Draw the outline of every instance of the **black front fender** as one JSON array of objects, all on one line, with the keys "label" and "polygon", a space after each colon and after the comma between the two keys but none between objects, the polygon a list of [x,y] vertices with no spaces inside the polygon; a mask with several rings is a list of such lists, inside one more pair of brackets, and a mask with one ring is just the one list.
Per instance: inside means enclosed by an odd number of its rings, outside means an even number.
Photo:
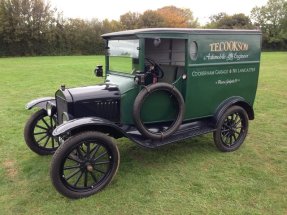
[{"label": "black front fender", "polygon": [[125,131],[114,123],[108,120],[97,117],[85,117],[83,118],[75,119],[62,124],[56,127],[53,132],[53,136],[59,136],[71,131],[82,129],[88,129],[95,128],[93,129],[99,128],[101,132],[102,127],[107,132],[112,134],[112,137],[114,133],[118,134],[114,136],[125,136]]},{"label": "black front fender", "polygon": [[39,107],[43,109],[46,109],[46,104],[49,100],[50,101],[55,103],[55,98],[53,97],[43,97],[45,98],[41,98],[35,99],[26,104],[25,108],[28,110],[29,110],[35,107]]}]

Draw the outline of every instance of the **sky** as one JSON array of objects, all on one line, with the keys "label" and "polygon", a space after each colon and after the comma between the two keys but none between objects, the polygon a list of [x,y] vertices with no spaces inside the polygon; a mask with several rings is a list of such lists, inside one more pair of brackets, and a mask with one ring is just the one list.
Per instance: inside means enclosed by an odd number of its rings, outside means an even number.
[{"label": "sky", "polygon": [[130,11],[133,12],[137,12],[141,13],[148,9],[153,10],[166,6],[173,5],[180,8],[186,8],[191,9],[193,13],[195,18],[198,18],[198,21],[202,24],[206,24],[209,20],[208,18],[212,15],[217,14],[221,12],[225,12],[231,15],[235,13],[242,13],[249,15],[252,8],[256,6],[261,6],[266,4],[268,0],[97,0],[50,0],[52,6],[63,12],[65,18],[78,18],[87,19],[98,18],[100,21],[106,18],[110,20],[114,19],[119,21],[120,15]]}]

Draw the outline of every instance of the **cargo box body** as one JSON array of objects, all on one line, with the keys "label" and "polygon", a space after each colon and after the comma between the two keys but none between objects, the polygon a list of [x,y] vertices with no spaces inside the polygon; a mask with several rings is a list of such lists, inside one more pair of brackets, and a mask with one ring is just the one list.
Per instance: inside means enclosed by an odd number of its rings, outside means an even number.
[{"label": "cargo box body", "polygon": [[[185,114],[184,121],[188,121],[206,117],[212,117],[221,105],[226,101],[233,97],[240,97],[252,107],[254,102],[257,87],[260,63],[261,45],[261,32],[256,30],[226,30],[186,29],[141,29],[137,30],[119,32],[102,35],[107,42],[107,48],[110,41],[123,40],[139,40],[139,56],[136,62],[138,69],[144,71],[145,62],[145,58],[150,58],[157,62],[162,68],[164,72],[164,77],[158,82],[166,82],[174,85],[181,93],[185,102]],[[130,74],[123,74],[116,71],[111,71],[109,63],[109,55],[107,55],[106,62],[107,82],[117,84],[121,92],[121,122],[125,124],[133,124],[133,120],[131,115],[134,101],[136,97],[142,88],[134,83],[134,73]],[[172,119],[175,111],[169,99],[162,94],[158,93],[151,96],[142,109],[142,118],[146,123],[163,122]]]},{"label": "cargo box body", "polygon": [[[187,65],[187,70],[188,78],[186,82],[186,93],[185,98],[187,102],[186,118],[194,118],[213,115],[220,104],[231,97],[241,97],[252,106],[255,98],[258,80],[261,45],[261,34],[253,32],[248,34],[244,34],[240,32],[236,32],[227,35],[214,32],[213,34],[189,35],[189,53]],[[199,48],[195,57],[195,47]]]}]

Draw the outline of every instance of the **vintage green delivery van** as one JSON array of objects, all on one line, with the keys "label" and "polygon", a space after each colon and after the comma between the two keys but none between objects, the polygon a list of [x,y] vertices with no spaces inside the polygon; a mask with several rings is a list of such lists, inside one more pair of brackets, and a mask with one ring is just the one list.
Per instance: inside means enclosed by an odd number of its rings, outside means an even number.
[{"label": "vintage green delivery van", "polygon": [[52,160],[51,169],[51,178],[54,186],[62,194],[71,198],[77,198],[89,196],[101,190],[111,181],[119,166],[119,151],[113,139],[125,137],[144,147],[154,148],[181,140],[208,133],[213,132],[215,144],[219,150],[226,152],[233,151],[239,148],[244,141],[247,134],[249,120],[254,120],[254,112],[253,107],[258,81],[261,47],[261,32],[256,30],[223,30],[161,28],[157,29],[142,29],[110,33],[102,36],[106,43],[105,72],[102,65],[97,66],[95,73],[97,77],[103,77],[103,83],[98,85],[73,88],[67,88],[63,86],[55,93],[55,97],[47,97],[34,100],[28,103],[26,109],[41,108],[31,116],[26,125],[24,134],[27,145],[35,152],[42,155],[55,153]]}]

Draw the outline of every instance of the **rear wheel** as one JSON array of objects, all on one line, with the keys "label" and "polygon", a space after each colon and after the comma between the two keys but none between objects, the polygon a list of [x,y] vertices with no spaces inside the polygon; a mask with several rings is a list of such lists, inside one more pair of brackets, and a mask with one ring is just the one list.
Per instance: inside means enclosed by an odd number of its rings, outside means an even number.
[{"label": "rear wheel", "polygon": [[238,106],[233,106],[229,108],[228,108],[222,116],[219,121],[217,128],[217,130],[213,133],[214,141],[217,147],[220,151],[227,152],[233,151],[237,149],[241,146],[245,139],[248,131],[248,117],[246,112],[242,107]]},{"label": "rear wheel", "polygon": [[69,138],[65,143],[60,146],[52,158],[50,174],[52,182],[57,191],[66,197],[75,199],[89,196],[98,192],[110,183],[118,169],[120,161],[120,155],[117,147],[110,137],[102,133],[96,132],[83,132]]},{"label": "rear wheel", "polygon": [[24,135],[25,141],[27,145],[31,150],[40,155],[46,155],[53,154],[56,150],[58,148],[59,144],[58,138],[53,137],[52,133],[53,131],[56,127],[56,120],[52,117],[48,116],[46,110],[42,109],[34,113],[27,122],[25,126],[24,133]]}]

